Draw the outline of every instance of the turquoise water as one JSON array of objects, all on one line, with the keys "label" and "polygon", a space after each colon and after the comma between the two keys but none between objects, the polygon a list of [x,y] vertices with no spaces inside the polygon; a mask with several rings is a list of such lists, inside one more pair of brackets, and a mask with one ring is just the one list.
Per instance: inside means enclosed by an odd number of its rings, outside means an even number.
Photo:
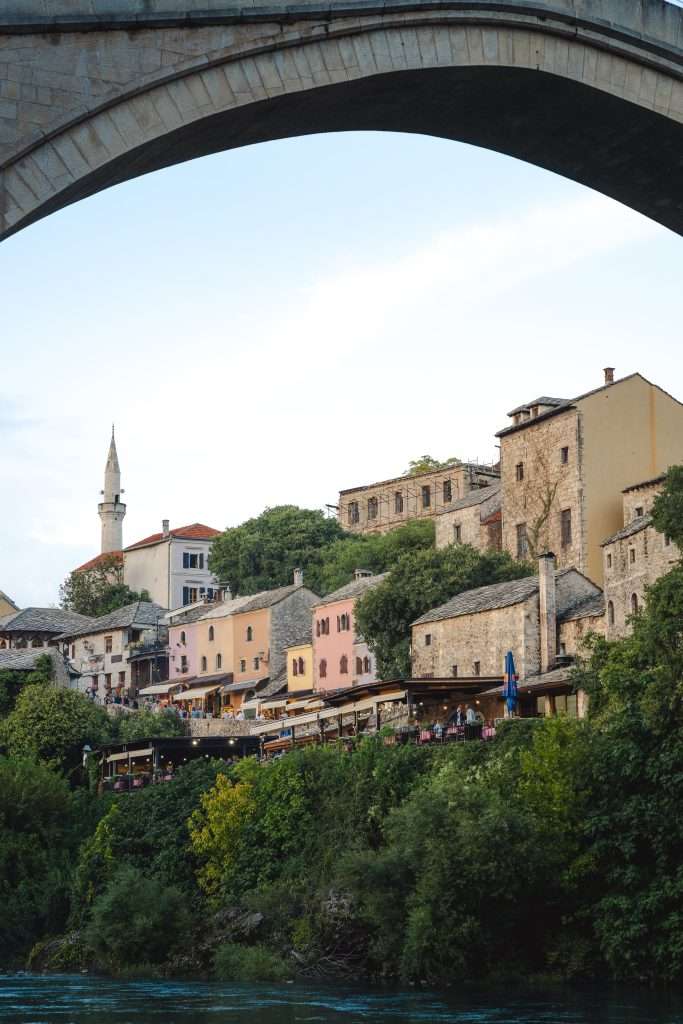
[{"label": "turquoise water", "polygon": [[443,995],[426,992],[404,992],[312,985],[265,986],[175,982],[123,982],[86,976],[0,974],[0,1023],[5,1024],[166,1024],[323,1024],[370,1022],[401,1024],[428,1022],[456,1024],[683,1024],[683,1002],[638,992],[602,991],[580,992],[563,991],[532,996],[515,993],[466,993]]}]

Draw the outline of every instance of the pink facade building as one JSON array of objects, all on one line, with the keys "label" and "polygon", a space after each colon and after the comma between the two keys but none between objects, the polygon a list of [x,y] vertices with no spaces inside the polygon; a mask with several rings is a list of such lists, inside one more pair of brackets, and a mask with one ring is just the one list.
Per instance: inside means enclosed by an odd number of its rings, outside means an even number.
[{"label": "pink facade building", "polygon": [[[321,691],[336,690],[375,680],[375,658],[357,634],[354,612],[356,601],[371,588],[382,582],[388,574],[375,575],[357,570],[353,581],[333,592],[313,607],[313,645],[314,689]],[[358,673],[359,662],[362,671]]]}]

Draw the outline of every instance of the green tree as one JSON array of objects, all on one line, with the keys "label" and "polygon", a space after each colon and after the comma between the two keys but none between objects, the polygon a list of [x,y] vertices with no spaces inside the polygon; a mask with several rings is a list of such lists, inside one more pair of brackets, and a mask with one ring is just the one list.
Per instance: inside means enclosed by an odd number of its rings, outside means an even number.
[{"label": "green tree", "polygon": [[458,463],[461,461],[456,457],[449,458],[444,461],[440,461],[429,455],[423,455],[414,460],[410,460],[408,468],[403,475],[406,476],[413,476],[428,472],[441,470]]},{"label": "green tree", "polygon": [[173,710],[167,708],[157,714],[146,708],[137,712],[123,715],[118,721],[117,738],[122,741],[129,741],[150,737],[169,737],[186,735],[186,728],[184,723]]},{"label": "green tree", "polygon": [[305,584],[315,591],[320,585],[320,570],[324,547],[344,535],[336,519],[327,517],[320,511],[285,505],[267,509],[262,514],[226,531],[213,541],[209,563],[211,571],[220,579],[229,583],[234,594],[247,594],[291,584],[295,567],[303,569]]},{"label": "green tree", "polygon": [[98,617],[139,600],[150,600],[148,591],[138,593],[130,589],[123,581],[123,561],[113,553],[101,559],[90,569],[72,572],[60,587],[60,604],[63,609],[91,617]]},{"label": "green tree", "polygon": [[655,499],[652,510],[652,517],[655,528],[661,533],[669,537],[677,544],[679,548],[683,550],[683,465],[670,466],[667,474],[663,490]]},{"label": "green tree", "polygon": [[14,709],[3,722],[0,734],[11,756],[35,758],[58,770],[69,772],[81,764],[83,745],[96,746],[108,738],[111,731],[110,719],[105,710],[96,706],[85,696],[77,692],[39,683],[25,686],[18,696]]},{"label": "green tree", "polygon": [[322,551],[322,562],[318,576],[321,594],[329,593],[353,579],[354,570],[361,568],[371,570],[374,574],[390,570],[404,554],[414,551],[434,548],[434,524],[432,520],[413,520],[402,526],[382,534],[349,535],[330,544]]},{"label": "green tree", "polygon": [[45,684],[51,681],[53,674],[53,663],[48,655],[41,655],[37,660],[34,670],[30,672],[20,671],[8,669],[0,671],[0,718],[9,714],[14,706],[18,695],[23,687],[34,684]]},{"label": "green tree", "polygon": [[400,557],[387,580],[365,594],[355,607],[359,629],[376,654],[379,678],[406,678],[410,673],[410,624],[427,611],[444,603],[463,591],[528,575],[533,571],[527,564],[513,560],[507,553],[497,552],[480,553],[468,545],[451,545],[444,548],[416,550]]}]

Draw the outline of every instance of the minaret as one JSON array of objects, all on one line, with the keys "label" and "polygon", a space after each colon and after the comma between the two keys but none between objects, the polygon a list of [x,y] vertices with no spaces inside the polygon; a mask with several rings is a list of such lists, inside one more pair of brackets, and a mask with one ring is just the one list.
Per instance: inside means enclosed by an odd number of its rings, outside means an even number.
[{"label": "minaret", "polygon": [[120,469],[117,455],[113,424],[112,435],[105,470],[104,489],[101,493],[104,499],[98,506],[98,512],[102,523],[101,546],[102,553],[122,550],[122,524],[126,511],[126,505],[122,503],[120,499],[123,492],[120,486]]}]

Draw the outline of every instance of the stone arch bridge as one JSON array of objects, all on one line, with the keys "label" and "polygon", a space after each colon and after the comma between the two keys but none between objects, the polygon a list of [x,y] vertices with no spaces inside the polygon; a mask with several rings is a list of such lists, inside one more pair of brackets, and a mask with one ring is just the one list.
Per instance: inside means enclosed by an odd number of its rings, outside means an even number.
[{"label": "stone arch bridge", "polygon": [[0,12],[0,239],[75,201],[127,179],[201,155],[267,140],[335,130],[388,130],[423,133],[472,143],[515,156],[597,189],[683,234],[683,10],[663,0],[304,0],[229,8],[224,0],[3,0]]}]

